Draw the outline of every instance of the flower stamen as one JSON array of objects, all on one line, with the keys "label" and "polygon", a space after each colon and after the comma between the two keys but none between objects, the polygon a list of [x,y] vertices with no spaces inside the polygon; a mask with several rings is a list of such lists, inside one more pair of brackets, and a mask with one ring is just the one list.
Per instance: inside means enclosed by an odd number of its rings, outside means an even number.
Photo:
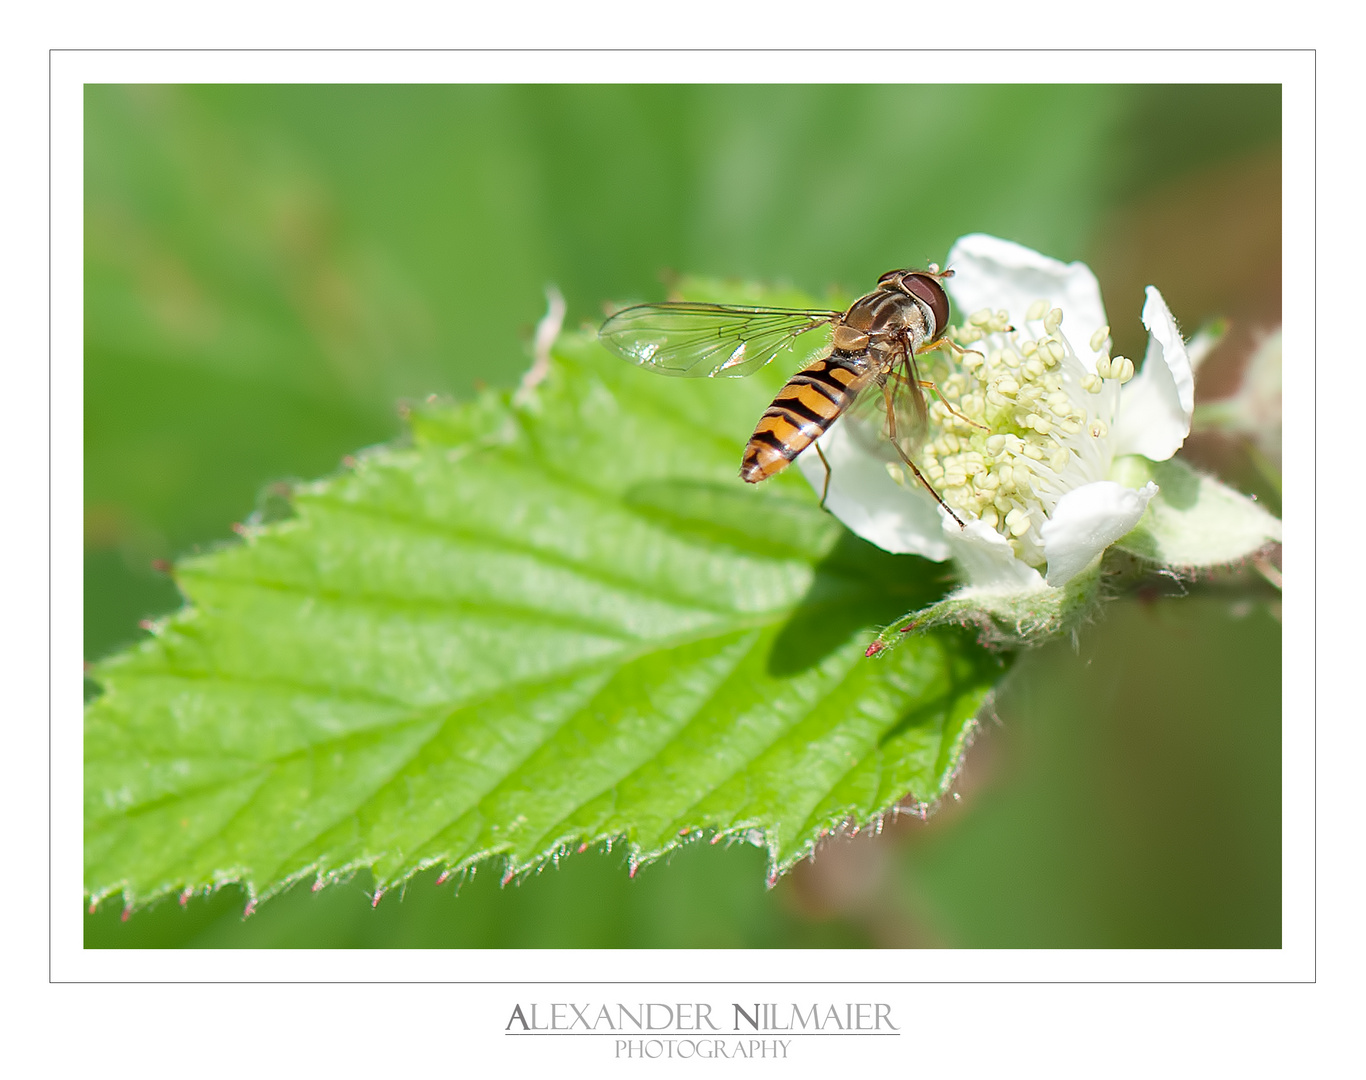
[{"label": "flower stamen", "polygon": [[[954,343],[981,342],[980,350],[955,356],[944,350],[924,353],[924,369],[937,397],[929,409],[930,428],[916,458],[947,504],[998,532],[1024,561],[1040,566],[1044,560],[1040,529],[1063,493],[1079,484],[1103,477],[1109,463],[1094,441],[1105,438],[1116,398],[1104,388],[1132,376],[1132,364],[1123,358],[1099,357],[1093,374],[1061,332],[1065,312],[1041,298],[1030,306],[1025,320],[1044,331],[1036,339],[1020,334],[1009,325],[1007,313],[983,309],[973,312],[962,326],[950,327],[947,335]],[[1093,354],[1108,342],[1108,326],[1090,336]],[[904,473],[887,468],[897,482],[905,484]]]}]

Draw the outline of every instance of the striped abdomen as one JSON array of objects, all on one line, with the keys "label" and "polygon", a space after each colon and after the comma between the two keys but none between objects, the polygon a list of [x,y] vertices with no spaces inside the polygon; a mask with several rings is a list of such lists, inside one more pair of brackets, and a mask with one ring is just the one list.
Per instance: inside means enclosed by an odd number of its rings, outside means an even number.
[{"label": "striped abdomen", "polygon": [[761,418],[745,449],[739,476],[747,482],[757,483],[781,471],[816,439],[820,437],[852,402],[871,377],[866,353],[854,354],[836,352],[812,363],[797,373],[785,384]]}]

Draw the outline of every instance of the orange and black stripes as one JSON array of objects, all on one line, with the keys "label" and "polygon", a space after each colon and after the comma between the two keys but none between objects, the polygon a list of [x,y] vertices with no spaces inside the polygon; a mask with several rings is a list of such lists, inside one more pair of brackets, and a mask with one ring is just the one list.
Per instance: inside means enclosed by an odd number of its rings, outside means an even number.
[{"label": "orange and black stripes", "polygon": [[740,474],[746,482],[757,483],[779,472],[826,431],[851,403],[871,377],[867,354],[850,354],[839,351],[814,362],[794,375],[779,392],[760,420],[745,449]]}]

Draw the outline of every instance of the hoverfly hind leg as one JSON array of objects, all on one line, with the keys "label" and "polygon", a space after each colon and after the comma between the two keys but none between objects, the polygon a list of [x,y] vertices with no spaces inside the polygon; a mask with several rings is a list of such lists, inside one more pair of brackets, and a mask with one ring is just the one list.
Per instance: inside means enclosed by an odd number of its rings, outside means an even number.
[{"label": "hoverfly hind leg", "polygon": [[827,459],[817,441],[813,446],[825,470],[825,477],[820,501],[819,505],[821,509],[825,509],[826,500],[827,500],[831,475],[831,469]]}]

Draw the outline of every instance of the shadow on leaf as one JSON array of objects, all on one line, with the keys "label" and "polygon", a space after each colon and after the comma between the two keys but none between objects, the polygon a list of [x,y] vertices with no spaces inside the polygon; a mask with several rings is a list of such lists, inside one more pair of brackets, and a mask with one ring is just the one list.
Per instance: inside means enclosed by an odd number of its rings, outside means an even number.
[{"label": "shadow on leaf", "polygon": [[768,671],[778,677],[792,676],[817,664],[855,635],[863,634],[871,641],[877,630],[908,612],[925,606],[942,597],[949,583],[948,567],[914,556],[890,554],[844,530],[829,553],[816,567],[814,580],[779,633],[769,658]]}]

